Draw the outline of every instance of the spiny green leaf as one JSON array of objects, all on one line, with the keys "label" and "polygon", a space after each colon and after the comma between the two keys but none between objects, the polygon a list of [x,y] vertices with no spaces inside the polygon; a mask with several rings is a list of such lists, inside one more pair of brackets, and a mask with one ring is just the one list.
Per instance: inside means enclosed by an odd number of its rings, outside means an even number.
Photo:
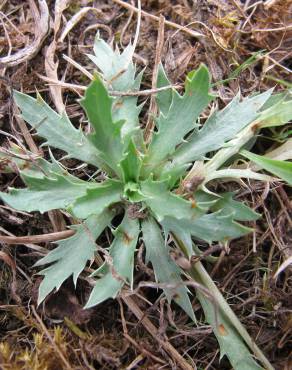
[{"label": "spiny green leaf", "polygon": [[39,178],[26,175],[22,175],[25,182],[29,187],[29,189],[11,189],[9,194],[0,192],[0,198],[12,207],[16,209],[30,212],[33,211],[38,211],[42,213],[54,209],[66,208],[77,198],[86,194],[87,189],[95,185],[94,183],[80,182],[72,182],[70,178],[57,174],[55,174],[53,178],[45,177]]},{"label": "spiny green leaf", "polygon": [[81,224],[74,226],[70,228],[76,231],[72,237],[58,242],[58,247],[51,251],[34,265],[37,266],[53,263],[53,264],[40,272],[40,274],[45,276],[40,285],[39,290],[38,305],[45,299],[47,295],[55,289],[58,290],[64,281],[72,275],[75,286],[77,282],[78,277],[83,270],[89,260],[93,259],[96,248],[95,241],[110,222],[114,215],[114,213],[108,210],[107,210],[98,216],[94,215],[91,216]]},{"label": "spiny green leaf", "polygon": [[222,241],[222,242],[245,235],[252,230],[239,224],[233,221],[232,216],[227,216],[220,213],[222,212],[213,213],[204,215],[194,220],[178,219],[174,217],[166,217],[160,222],[166,230],[174,232],[184,230],[192,235],[198,239],[200,239],[210,243],[213,241]]},{"label": "spiny green leaf", "polygon": [[39,158],[29,163],[26,162],[20,170],[20,175],[28,187],[35,185],[30,181],[33,181],[33,178],[40,178],[48,177],[52,179],[57,178],[56,175],[62,176],[69,180],[73,183],[83,185],[91,188],[96,186],[96,181],[86,181],[79,178],[69,173],[67,169],[61,165],[61,163],[56,160],[53,155],[49,149],[50,159],[52,161],[48,161],[43,158]]},{"label": "spiny green leaf", "polygon": [[146,198],[144,194],[142,192],[138,183],[134,182],[127,182],[124,187],[124,194],[123,192],[124,198],[133,203],[142,202]]},{"label": "spiny green leaf", "polygon": [[[227,227],[233,226],[232,237],[236,237],[248,232],[248,229],[242,229],[241,225],[232,223],[232,220],[245,221],[250,221],[258,219],[260,215],[242,203],[232,199],[233,193],[225,193],[217,196],[199,191],[194,194],[194,199],[202,212],[207,212],[209,209],[216,213],[203,216],[206,218],[194,220],[192,228],[189,223],[187,227],[183,219],[178,222],[171,218],[166,217],[162,222],[166,234],[170,231],[175,232],[176,236],[183,242],[187,249],[188,256],[193,256],[193,248],[191,234],[200,238],[206,234],[206,241],[217,240],[224,241],[226,236],[227,228],[221,229],[218,234],[218,227],[223,227],[221,217],[227,216],[229,218],[224,223]],[[205,231],[201,229],[200,225],[205,226]],[[207,224],[211,219],[211,225]],[[215,222],[218,216],[219,221]]]},{"label": "spiny green leaf", "polygon": [[183,166],[186,164],[202,158],[211,151],[217,150],[225,144],[228,140],[233,139],[235,135],[251,122],[257,118],[259,110],[271,94],[271,90],[251,98],[246,98],[239,102],[239,95],[231,101],[223,110],[213,113],[199,131],[195,131],[187,140],[187,142],[182,144],[176,151],[173,156],[173,160],[166,170],[168,172],[173,168]]},{"label": "spiny green leaf", "polygon": [[121,138],[121,129],[122,121],[114,122],[112,116],[112,100],[109,96],[107,91],[100,79],[96,76],[87,89],[83,98],[80,103],[85,110],[88,118],[94,130],[94,133],[90,135],[91,141],[101,153],[100,155],[110,168],[113,169],[116,174],[120,174],[120,169],[118,166],[123,154],[123,144]]},{"label": "spiny green leaf", "polygon": [[266,365],[265,368],[272,370],[272,367],[251,338],[234,313],[201,263],[202,262],[197,262],[193,267],[190,273],[194,280],[209,290],[210,294],[214,298],[213,302],[202,293],[201,291],[197,290],[197,297],[201,304],[205,314],[206,320],[212,327],[220,346],[220,357],[227,356],[232,366],[235,370],[257,370],[262,369],[255,361],[248,349],[246,345],[247,343],[250,349],[261,355],[261,360]]},{"label": "spiny green leaf", "polygon": [[[215,335],[219,343],[220,347],[220,359],[226,354],[233,368],[237,370],[259,370],[263,368],[256,363],[240,336],[223,314],[219,309],[217,312],[217,318],[215,315],[216,306],[205,297],[202,293],[197,291],[197,296],[201,304],[205,314],[206,320],[212,327]],[[216,317],[218,321],[218,325],[216,325]]]},{"label": "spiny green leaf", "polygon": [[[292,137],[288,139],[284,142],[284,143],[275,149],[265,154],[265,157],[276,160],[286,161],[287,160],[291,160],[292,158]],[[292,135],[292,131],[291,129],[291,133]]]},{"label": "spiny green leaf", "polygon": [[[215,214],[221,217],[222,216],[227,216],[232,217],[233,220],[244,221],[250,221],[258,219],[260,215],[242,203],[234,200],[232,198],[233,193],[226,193],[218,195],[206,193],[200,190],[195,193],[193,198],[201,212],[201,216],[209,210],[216,211],[221,211]],[[190,232],[190,228],[186,228],[184,222],[176,222],[167,217],[161,222],[167,235],[170,231],[175,232],[176,238],[177,236],[186,247],[188,256],[192,256],[194,252],[191,234],[195,236],[202,235],[202,231],[195,235],[195,226],[192,232]],[[208,238],[211,240],[214,236],[212,236],[213,226],[211,223],[210,228],[206,235],[210,234]],[[216,234],[217,232],[215,229],[215,235],[224,241],[225,234],[222,229],[223,234],[221,236]],[[215,218],[208,215],[206,219]],[[231,222],[227,221],[226,225]],[[242,227],[240,225],[236,224],[237,226]],[[196,227],[196,221],[194,221],[195,225]],[[197,221],[201,223],[203,222]]]},{"label": "spiny green leaf", "polygon": [[183,284],[180,270],[176,264],[171,259],[168,252],[168,248],[161,234],[161,232],[157,224],[153,218],[148,219],[143,221],[142,226],[143,238],[146,249],[146,262],[151,262],[154,270],[156,280],[158,283],[173,284],[175,288],[164,288],[163,290],[169,302],[173,299],[191,318],[191,319],[195,321],[195,317],[190,300],[188,296],[188,289]]},{"label": "spiny green leaf", "polygon": [[209,94],[210,82],[210,78],[208,70],[203,64],[201,67],[187,78],[186,90],[184,95],[182,96],[175,92],[172,103],[167,115],[161,114],[157,120],[158,132],[154,134],[152,141],[149,147],[149,152],[146,158],[146,162],[149,168],[150,168],[162,161],[169,155],[173,153],[177,145],[181,143],[186,134],[195,128],[196,121],[199,115],[206,107],[213,97]]},{"label": "spiny green leaf", "polygon": [[258,119],[260,128],[280,126],[283,125],[292,119],[292,102],[291,97],[292,93],[282,93],[271,97],[274,99],[269,98],[270,102],[266,109],[262,110]]},{"label": "spiny green leaf", "polygon": [[116,90],[125,92],[131,89],[134,83],[135,72],[135,68],[132,59],[134,51],[133,46],[130,42],[121,54],[118,49],[114,50],[105,41],[100,38],[99,34],[97,34],[95,39],[94,46],[94,50],[95,56],[89,54],[88,56],[96,65],[101,71],[105,80]]},{"label": "spiny green leaf", "polygon": [[211,208],[212,212],[221,211],[221,215],[231,215],[234,220],[241,221],[253,221],[258,219],[261,216],[243,203],[244,202],[235,201],[233,198],[234,193],[230,192],[228,193],[220,194],[220,199],[216,201],[216,202]]},{"label": "spiny green leaf", "polygon": [[258,155],[242,150],[240,153],[245,157],[249,159],[267,171],[279,177],[284,180],[289,184],[292,185],[292,162],[278,160],[274,160],[263,156]]},{"label": "spiny green leaf", "polygon": [[122,169],[123,181],[126,183],[131,181],[132,182],[138,182],[139,177],[141,168],[142,162],[141,154],[138,151],[133,141],[134,140],[130,140],[125,156],[122,160],[120,164]]},{"label": "spiny green leaf", "polygon": [[[168,89],[168,90],[161,91],[157,93],[156,99],[159,110],[166,117],[168,113],[173,100],[174,93],[172,89]],[[167,77],[163,67],[162,64],[159,64],[157,80],[157,88],[165,87],[166,86],[170,86],[171,84]]]},{"label": "spiny green leaf", "polygon": [[40,136],[46,139],[46,144],[64,151],[68,153],[68,157],[72,157],[95,166],[104,166],[99,156],[99,152],[83,133],[82,131],[75,128],[71,123],[65,112],[61,115],[58,114],[46,104],[39,94],[37,100],[25,94],[15,91],[13,95],[16,102],[22,113],[22,118],[34,128]]},{"label": "spiny green leaf", "polygon": [[107,180],[101,184],[97,184],[96,188],[88,189],[86,194],[80,197],[75,197],[77,198],[70,208],[70,210],[76,217],[81,218],[86,218],[92,214],[99,214],[107,207],[114,203],[121,201],[122,196],[123,192],[123,185],[121,182],[113,180]]},{"label": "spiny green leaf", "polygon": [[10,153],[0,153],[0,158],[6,159],[16,165],[20,173],[33,177],[43,178],[45,174],[48,176],[50,172],[56,172],[62,174],[67,171],[63,170],[59,164],[56,165],[48,161],[43,158],[36,156],[27,149],[25,154],[26,154],[28,159],[33,157],[33,160],[27,160],[17,156],[24,154],[24,150],[16,144],[11,142],[10,144],[9,151]]},{"label": "spiny green leaf", "polygon": [[[120,120],[124,122],[124,123],[121,129],[121,135],[126,145],[131,138],[139,145],[139,149],[144,151],[143,133],[139,125],[139,116],[142,108],[144,104],[137,106],[137,102],[138,98],[134,96],[122,96],[120,97],[115,97],[114,100],[112,110],[113,119],[116,121]],[[131,90],[132,92],[139,91],[142,75],[142,71],[137,77]],[[117,91],[120,91],[118,88]]]},{"label": "spiny green leaf", "polygon": [[192,219],[201,215],[202,213],[200,209],[194,207],[193,203],[182,198],[170,192],[167,188],[167,183],[154,181],[150,178],[146,179],[148,180],[141,182],[141,191],[145,198],[144,202],[149,206],[159,221],[163,220],[164,217],[168,216],[172,216],[178,219],[183,218],[187,219]]},{"label": "spiny green leaf", "polygon": [[210,170],[209,175],[207,175],[204,181],[204,185],[208,182],[215,179],[225,179],[223,178],[232,179],[241,179],[245,178],[249,179],[253,179],[261,181],[265,181],[269,182],[274,180],[274,178],[268,175],[256,172],[248,168],[246,169],[236,169],[238,168],[233,169],[225,168],[227,169],[218,170],[211,172]]},{"label": "spiny green leaf", "polygon": [[233,219],[239,221],[253,221],[257,220],[260,216],[260,214],[254,211],[242,202],[237,201],[232,198],[236,194],[232,192],[216,194],[207,193],[201,190],[199,190],[194,194],[194,198],[199,207],[203,210],[205,206],[206,211],[210,210],[214,212],[220,211],[220,215],[232,216]]},{"label": "spiny green leaf", "polygon": [[[184,251],[185,255],[189,258],[194,254],[194,248],[191,234],[188,230],[184,229],[183,225],[179,224],[177,224],[175,228],[175,233],[176,240],[180,240],[179,241],[184,244],[186,250]],[[168,219],[167,219],[162,222],[162,226],[164,231],[164,234],[167,235],[171,232],[174,233],[174,228],[172,231],[169,227]]]},{"label": "spiny green leaf", "polygon": [[[122,92],[139,90],[142,75],[142,71],[135,79],[135,74],[136,70],[132,60],[134,51],[133,45],[129,44],[121,54],[118,49],[115,51],[97,35],[94,44],[94,51],[95,55],[88,55],[89,57],[96,65],[102,73],[104,79],[109,88]],[[121,130],[122,138],[126,140],[133,132],[135,137],[140,136],[137,140],[141,141],[142,137],[141,133],[137,130],[139,127],[138,117],[140,113],[140,109],[137,105],[137,96],[123,96],[113,98],[113,106],[112,113],[114,121],[124,120],[125,122]]]},{"label": "spiny green leaf", "polygon": [[272,94],[262,107],[260,111],[261,113],[276,105],[281,102],[289,100],[290,92],[288,91],[283,91],[283,92]]},{"label": "spiny green leaf", "polygon": [[118,293],[124,284],[125,279],[132,287],[133,278],[134,254],[140,229],[138,221],[129,218],[126,213],[122,222],[116,231],[115,238],[110,248],[110,254],[112,258],[113,266],[108,267],[107,271],[104,276],[97,280],[85,308],[89,308],[98,304],[109,298],[115,298]]}]

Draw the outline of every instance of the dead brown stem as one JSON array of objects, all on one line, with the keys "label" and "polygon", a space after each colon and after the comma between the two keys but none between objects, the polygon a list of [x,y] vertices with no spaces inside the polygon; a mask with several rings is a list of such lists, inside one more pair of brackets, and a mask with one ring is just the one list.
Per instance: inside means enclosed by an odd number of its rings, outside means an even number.
[{"label": "dead brown stem", "polygon": [[65,239],[75,234],[75,230],[64,230],[66,231],[62,231],[53,233],[37,235],[27,236],[18,237],[16,236],[6,236],[0,235],[0,242],[8,244],[16,244],[14,245],[21,244],[36,243],[51,242],[60,240]]}]

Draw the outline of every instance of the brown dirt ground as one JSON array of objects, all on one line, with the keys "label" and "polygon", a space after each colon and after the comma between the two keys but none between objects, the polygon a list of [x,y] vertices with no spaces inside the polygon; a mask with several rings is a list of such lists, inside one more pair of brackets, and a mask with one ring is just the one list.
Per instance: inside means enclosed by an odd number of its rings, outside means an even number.
[{"label": "brown dirt ground", "polygon": [[[83,311],[82,306],[90,288],[81,279],[75,293],[70,280],[41,307],[35,309],[35,300],[39,279],[32,265],[47,250],[54,246],[48,242],[43,244],[9,245],[2,243],[0,255],[0,369],[138,369],[175,369],[180,367],[149,333],[133,313],[133,308],[124,301],[108,301],[91,310]],[[182,82],[186,72],[204,62],[211,70],[214,82],[228,78],[233,71],[256,51],[265,51],[233,80],[218,86],[219,103],[222,107],[240,90],[244,96],[255,90],[262,91],[274,86],[279,91],[292,82],[292,0],[257,1],[221,0],[194,0],[160,1],[142,0],[142,8],[149,14],[143,16],[137,50],[136,62],[139,70],[145,67],[143,88],[150,88],[156,49],[158,22],[150,19],[148,15],[164,15],[165,19],[203,34],[205,38],[198,38],[166,24],[162,60],[173,83]],[[205,265],[242,322],[277,370],[291,368],[291,334],[292,324],[291,301],[291,274],[289,268],[275,281],[272,276],[282,261],[292,254],[291,214],[292,206],[289,190],[278,183],[270,187],[251,183],[243,186],[238,196],[263,215],[255,226],[256,234],[231,242],[229,255],[222,252],[216,265]],[[31,94],[37,89],[52,106],[58,103],[50,93],[48,86],[38,75],[46,75],[45,59],[49,57],[48,48],[54,40],[54,26],[57,40],[76,12],[85,6],[96,8],[98,12],[89,9],[52,53],[53,61],[58,64],[57,77],[73,84],[85,84],[89,80],[61,56],[66,54],[92,72],[93,66],[83,53],[90,52],[96,30],[108,41],[118,42],[121,47],[134,37],[137,17],[135,12],[128,9],[119,1],[70,1],[61,18],[59,31],[56,21],[55,1],[48,1],[52,27],[32,59],[18,62],[13,66],[0,65],[0,129],[11,134],[26,145],[33,145],[24,135],[25,128],[16,121],[12,106],[11,87]],[[177,351],[199,369],[231,369],[225,358],[220,363],[218,347],[210,328],[204,324],[200,307],[193,296],[193,303],[197,316],[202,318],[201,326],[193,329],[189,324],[186,315],[174,305],[170,308],[154,289],[145,288],[140,290],[134,302],[157,327],[160,338],[167,338]],[[13,54],[31,44],[40,30],[35,24],[33,13],[39,1],[0,0],[0,56]],[[17,236],[44,234],[65,229],[66,223],[61,213],[53,212],[44,215],[20,213],[0,204],[1,234],[10,233]],[[69,115],[77,126],[82,120],[82,113],[76,101],[77,93],[63,88],[62,95]],[[258,145],[259,153],[276,145],[289,129],[289,124],[283,130],[267,131]],[[23,186],[17,174],[5,174],[0,171],[0,191],[6,191],[8,186]],[[137,261],[136,282],[153,278],[153,274]],[[7,145],[7,136],[0,134],[0,145]],[[78,165],[77,161],[66,161],[69,168]],[[142,123],[148,120],[144,112]],[[134,6],[136,1],[132,0],[127,3]],[[36,150],[40,143],[36,138]]]}]

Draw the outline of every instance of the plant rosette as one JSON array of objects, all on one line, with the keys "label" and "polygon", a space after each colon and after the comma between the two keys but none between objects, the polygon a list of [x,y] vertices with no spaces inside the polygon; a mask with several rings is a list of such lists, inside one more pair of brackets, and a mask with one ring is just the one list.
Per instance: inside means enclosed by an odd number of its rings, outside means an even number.
[{"label": "plant rosette", "polygon": [[[211,294],[207,295],[198,288],[195,294],[202,305],[207,322],[212,326],[220,345],[221,357],[226,353],[234,369],[261,369],[256,359],[267,369],[273,368],[249,336],[199,261],[185,271],[169,256],[173,247],[179,247],[187,260],[200,253],[195,241],[226,243],[248,233],[252,230],[239,222],[254,221],[260,216],[246,205],[233,199],[233,193],[215,193],[210,191],[209,183],[245,178],[261,181],[272,181],[276,178],[259,171],[262,169],[292,184],[292,166],[290,162],[257,155],[246,150],[261,128],[283,125],[292,118],[292,101],[289,91],[273,95],[271,90],[242,99],[239,94],[222,110],[215,110],[201,126],[199,117],[216,96],[211,94],[210,73],[204,64],[187,75],[183,94],[179,94],[171,85],[161,64],[158,71],[156,100],[158,111],[151,140],[146,142],[139,121],[140,107],[135,95],[126,93],[139,91],[142,73],[137,74],[133,60],[134,46],[129,44],[122,53],[115,51],[97,35],[94,45],[94,55],[88,55],[98,68],[80,103],[86,114],[91,129],[89,134],[73,126],[65,112],[60,115],[50,108],[38,93],[36,98],[14,91],[14,98],[22,113],[22,117],[45,141],[42,145],[59,149],[66,153],[66,158],[74,158],[97,168],[104,176],[93,176],[89,181],[76,177],[49,153],[49,160],[34,157],[28,151],[29,162],[16,155],[10,158],[18,167],[20,175],[27,187],[23,189],[10,189],[9,193],[0,193],[1,199],[16,210],[45,212],[56,209],[64,210],[79,223],[70,227],[76,232],[70,238],[58,241],[58,246],[37,262],[35,266],[47,265],[40,273],[43,277],[39,290],[39,305],[53,290],[58,290],[64,281],[72,276],[75,285],[80,274],[98,252],[103,258],[103,262],[91,275],[96,281],[85,307],[89,308],[118,295],[124,285],[133,288],[134,261],[138,240],[142,237],[146,250],[146,263],[151,263],[156,278],[169,302],[173,299],[196,323],[186,279],[193,279]],[[106,228],[110,228],[113,236],[111,244],[106,248],[97,247],[96,241]],[[235,158],[242,158],[245,166],[232,166],[229,161]],[[13,144],[10,150],[17,154],[21,149]],[[117,219],[122,221],[114,228]]]}]

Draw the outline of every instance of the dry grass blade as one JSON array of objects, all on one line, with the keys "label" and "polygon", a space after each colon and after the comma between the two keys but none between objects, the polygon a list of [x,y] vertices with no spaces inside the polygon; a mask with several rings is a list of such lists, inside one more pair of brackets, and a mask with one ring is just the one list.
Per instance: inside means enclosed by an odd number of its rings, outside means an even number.
[{"label": "dry grass blade", "polygon": [[35,21],[35,40],[29,45],[23,49],[20,50],[14,54],[4,57],[0,58],[0,66],[8,67],[15,66],[26,61],[31,59],[37,54],[41,47],[44,41],[48,34],[49,28],[49,12],[47,4],[45,0],[38,0],[40,13],[38,12],[35,4],[33,0],[29,0],[31,11]]},{"label": "dry grass blade", "polygon": [[63,55],[63,59],[65,60],[73,66],[80,71],[91,80],[93,79],[93,75],[89,72],[83,67],[78,63],[68,56],[67,55]]},{"label": "dry grass blade", "polygon": [[283,262],[278,269],[274,275],[274,279],[278,279],[277,278],[279,275],[281,273],[291,265],[292,265],[292,256],[291,256]]},{"label": "dry grass blade", "polygon": [[[57,71],[58,69],[58,60],[55,61],[55,57],[56,45],[55,40],[54,40],[47,49],[46,53],[45,64],[45,68],[47,76],[50,78],[58,79]],[[51,96],[58,112],[61,113],[65,110],[65,108],[62,97],[62,93],[61,86],[59,85],[50,85],[49,87]]]},{"label": "dry grass blade", "polygon": [[99,16],[101,13],[102,12],[98,9],[91,7],[85,7],[81,9],[70,19],[70,20],[67,24],[61,35],[58,40],[58,42],[63,42],[66,37],[68,34],[76,25],[87,13],[87,12],[92,11],[98,14]]},{"label": "dry grass blade", "polygon": [[272,7],[277,4],[277,3],[281,1],[282,0],[267,0],[264,5],[265,8],[268,9]]},{"label": "dry grass blade", "polygon": [[57,33],[60,27],[63,11],[69,6],[70,2],[70,0],[56,0],[55,5],[55,13],[54,26],[54,30],[55,34]]},{"label": "dry grass blade", "polygon": [[[59,62],[56,53],[57,43],[56,38],[60,27],[62,14],[64,10],[68,7],[70,1],[66,0],[57,0],[55,6],[54,32],[54,36],[53,40],[49,46],[46,51],[45,66],[46,74],[48,78],[58,79],[58,75],[57,73]],[[50,85],[50,93],[57,110],[61,114],[65,109],[62,96],[62,90],[60,85]]]},{"label": "dry grass blade", "polygon": [[31,134],[28,129],[25,122],[21,117],[19,110],[14,101],[13,103],[13,113],[17,123],[20,129],[25,141],[29,148],[31,152],[37,155],[43,155],[42,149],[38,148],[33,139]]}]

